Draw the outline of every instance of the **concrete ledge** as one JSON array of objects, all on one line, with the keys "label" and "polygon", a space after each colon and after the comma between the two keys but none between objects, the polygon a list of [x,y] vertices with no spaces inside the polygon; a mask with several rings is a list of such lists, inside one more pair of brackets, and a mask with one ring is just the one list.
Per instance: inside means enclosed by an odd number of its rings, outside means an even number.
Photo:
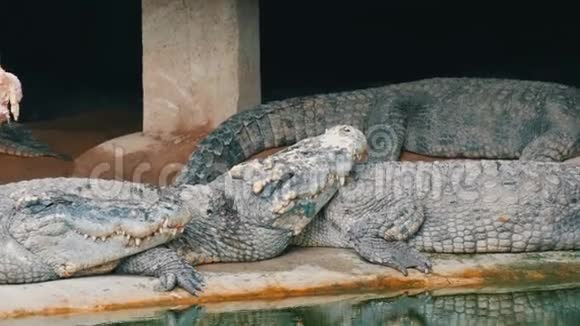
[{"label": "concrete ledge", "polygon": [[442,290],[459,291],[463,289],[480,290],[496,290],[526,286],[530,287],[569,286],[580,284],[580,252],[558,252],[523,254],[459,255],[434,255],[434,273],[425,275],[413,270],[405,277],[391,269],[362,261],[353,251],[329,248],[297,248],[278,258],[254,263],[217,264],[198,267],[206,276],[208,287],[202,295],[194,297],[179,289],[169,293],[160,293],[153,290],[154,281],[150,278],[112,275],[63,280],[36,284],[0,286],[0,318],[12,318],[43,315],[57,315],[156,307],[176,307],[194,304],[209,304],[240,301],[252,302],[256,300],[292,298],[290,297],[379,292],[400,293],[405,291]]}]

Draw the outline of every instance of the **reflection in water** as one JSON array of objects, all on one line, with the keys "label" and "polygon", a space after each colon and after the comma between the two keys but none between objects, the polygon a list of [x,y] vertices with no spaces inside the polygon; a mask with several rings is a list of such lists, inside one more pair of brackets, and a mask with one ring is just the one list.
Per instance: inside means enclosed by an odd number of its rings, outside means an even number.
[{"label": "reflection in water", "polygon": [[182,312],[168,311],[159,319],[116,323],[110,325],[136,326],[169,325],[284,325],[448,325],[580,325],[580,288],[548,291],[522,292],[499,294],[469,294],[446,296],[433,296],[423,295],[383,299],[376,299],[358,302],[343,302],[307,307],[297,307],[272,310],[259,310],[218,313],[205,312],[202,307],[193,307]]}]

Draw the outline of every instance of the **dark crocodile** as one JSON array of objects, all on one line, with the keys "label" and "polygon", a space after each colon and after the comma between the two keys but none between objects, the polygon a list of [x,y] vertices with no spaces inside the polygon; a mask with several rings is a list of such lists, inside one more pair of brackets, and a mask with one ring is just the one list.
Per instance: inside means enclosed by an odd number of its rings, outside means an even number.
[{"label": "dark crocodile", "polygon": [[268,103],[237,113],[222,123],[200,142],[186,165],[176,178],[176,182],[193,184],[209,182],[234,165],[265,149],[292,144],[301,139],[322,134],[325,129],[338,124],[349,124],[365,132],[369,143],[371,160],[397,160],[402,150],[435,157],[513,159],[548,161],[561,161],[580,154],[580,92],[577,88],[548,82],[500,79],[472,78],[433,78],[380,87],[328,94],[292,98]]},{"label": "dark crocodile", "polygon": [[8,123],[0,123],[0,154],[5,154],[24,157],[39,157],[43,156],[52,157],[65,160],[71,160],[71,157],[65,154],[55,152],[46,144],[41,142],[33,136],[30,130],[18,123],[14,122]]}]

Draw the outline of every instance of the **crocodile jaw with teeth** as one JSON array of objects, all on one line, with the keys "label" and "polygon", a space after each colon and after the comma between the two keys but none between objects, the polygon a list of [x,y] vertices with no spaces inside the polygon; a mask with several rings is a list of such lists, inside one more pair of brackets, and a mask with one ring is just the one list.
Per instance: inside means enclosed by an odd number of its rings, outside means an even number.
[{"label": "crocodile jaw with teeth", "polygon": [[92,240],[96,242],[104,242],[115,239],[115,240],[119,239],[125,242],[126,246],[133,246],[140,247],[141,243],[149,242],[156,236],[161,235],[159,236],[167,235],[174,237],[184,232],[185,228],[185,224],[170,225],[169,218],[165,218],[163,222],[151,233],[144,235],[135,235],[123,229],[115,231],[109,234],[103,235],[93,235],[77,231],[81,235],[86,239]]},{"label": "crocodile jaw with teeth", "polygon": [[73,178],[48,178],[20,182],[0,186],[0,274],[0,283],[25,283],[94,273],[104,273],[113,269],[121,259],[155,247],[173,239],[182,231],[191,217],[190,211],[178,200],[170,196],[161,195],[159,189],[145,185],[119,181]]}]

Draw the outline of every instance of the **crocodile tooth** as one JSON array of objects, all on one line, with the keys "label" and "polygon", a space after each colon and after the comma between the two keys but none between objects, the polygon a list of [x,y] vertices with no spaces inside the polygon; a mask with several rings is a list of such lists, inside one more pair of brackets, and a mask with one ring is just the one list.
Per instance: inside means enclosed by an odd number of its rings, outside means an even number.
[{"label": "crocodile tooth", "polygon": [[96,236],[92,236],[91,238],[94,242],[95,240],[96,242],[97,238]]},{"label": "crocodile tooth", "polygon": [[140,246],[141,242],[141,238],[135,238],[135,244],[138,248]]},{"label": "crocodile tooth", "polygon": [[294,199],[298,196],[297,195],[295,191],[290,191],[289,193],[285,194],[284,199],[287,201]]},{"label": "crocodile tooth", "polygon": [[171,230],[171,234],[174,236],[176,236],[178,231],[175,227],[174,229]]},{"label": "crocodile tooth", "polygon": [[265,161],[264,159],[264,165],[266,169],[272,169],[273,167],[273,162],[271,158],[272,157],[268,157]]},{"label": "crocodile tooth", "polygon": [[169,223],[169,222],[168,218],[165,218],[163,223],[163,227],[166,227],[164,228],[168,227]]},{"label": "crocodile tooth", "polygon": [[344,186],[346,180],[345,176],[340,176],[340,185],[343,186]]},{"label": "crocodile tooth", "polygon": [[282,205],[281,203],[277,203],[273,208],[273,212],[276,213],[280,212],[282,209]]},{"label": "crocodile tooth", "polygon": [[236,166],[235,166],[229,171],[231,176],[234,178],[241,178],[242,176],[242,172],[241,174],[242,169],[242,165],[238,165]]},{"label": "crocodile tooth", "polygon": [[285,201],[283,200],[279,202],[274,206],[273,211],[276,213],[280,213],[287,205],[288,207],[288,201]]},{"label": "crocodile tooth", "polygon": [[84,238],[87,239],[89,238],[89,235],[88,234],[84,234]]},{"label": "crocodile tooth", "polygon": [[295,203],[293,202],[291,202],[283,208],[280,212],[280,214],[281,214],[285,213],[291,209],[295,206]]},{"label": "crocodile tooth", "polygon": [[254,193],[260,193],[262,191],[264,186],[264,182],[260,181],[258,181],[253,184],[253,188],[252,188]]},{"label": "crocodile tooth", "polygon": [[179,233],[184,233],[185,229],[185,227],[183,227],[179,229]]},{"label": "crocodile tooth", "polygon": [[107,236],[101,236],[100,239],[101,241],[105,242],[107,240]]},{"label": "crocodile tooth", "polygon": [[131,239],[131,236],[128,234],[126,234],[125,237],[128,241],[129,240]]},{"label": "crocodile tooth", "polygon": [[145,238],[144,241],[150,241],[151,240],[151,236],[149,236]]}]

